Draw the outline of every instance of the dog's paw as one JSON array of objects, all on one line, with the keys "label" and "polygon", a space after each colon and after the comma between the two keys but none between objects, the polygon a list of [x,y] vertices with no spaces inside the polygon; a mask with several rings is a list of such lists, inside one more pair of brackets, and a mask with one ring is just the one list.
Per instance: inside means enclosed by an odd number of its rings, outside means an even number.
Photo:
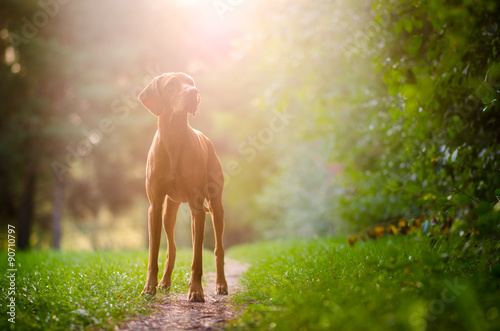
[{"label": "dog's paw", "polygon": [[141,293],[141,295],[146,296],[144,295],[149,295],[154,296],[156,293],[156,285],[149,285],[147,283],[144,289]]},{"label": "dog's paw", "polygon": [[228,287],[226,281],[219,283],[216,284],[216,294],[219,295],[228,295]]},{"label": "dog's paw", "polygon": [[141,296],[150,296],[152,297],[156,295],[156,289],[154,290],[149,290],[149,291],[145,289],[141,292]]},{"label": "dog's paw", "polygon": [[201,285],[195,286],[191,285],[189,289],[188,296],[188,300],[191,302],[205,302],[204,297],[203,289]]},{"label": "dog's paw", "polygon": [[203,293],[195,292],[190,292],[189,295],[189,301],[192,302],[205,302],[204,295]]},{"label": "dog's paw", "polygon": [[171,286],[170,282],[165,282],[161,281],[158,286],[160,288],[164,289],[168,291],[170,290]]}]

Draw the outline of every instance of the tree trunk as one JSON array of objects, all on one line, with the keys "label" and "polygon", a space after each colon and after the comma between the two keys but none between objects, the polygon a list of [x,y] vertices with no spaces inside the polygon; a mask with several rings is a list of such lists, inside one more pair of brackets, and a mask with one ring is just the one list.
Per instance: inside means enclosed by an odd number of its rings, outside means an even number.
[{"label": "tree trunk", "polygon": [[63,201],[63,193],[64,191],[63,186],[63,182],[56,177],[55,179],[54,196],[53,204],[52,209],[52,247],[57,250],[61,249],[60,248],[61,236],[61,220]]},{"label": "tree trunk", "polygon": [[36,162],[33,162],[28,165],[25,176],[19,209],[18,228],[17,226],[18,236],[17,244],[20,250],[25,250],[29,248],[29,239],[31,234],[34,211],[34,201],[37,173]]}]

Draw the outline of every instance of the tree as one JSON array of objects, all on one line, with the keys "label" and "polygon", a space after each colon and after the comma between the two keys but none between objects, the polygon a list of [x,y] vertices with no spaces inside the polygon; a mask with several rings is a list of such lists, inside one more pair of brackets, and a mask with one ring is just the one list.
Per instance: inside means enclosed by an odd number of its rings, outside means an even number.
[{"label": "tree", "polygon": [[[49,104],[59,101],[58,77],[50,73],[51,65],[59,64],[60,46],[57,42],[51,43],[47,41],[47,34],[55,23],[48,20],[48,14],[42,11],[35,2],[7,2],[2,6],[0,14],[2,25],[0,29],[2,36],[0,52],[3,56],[1,66],[3,72],[1,81],[2,87],[1,123],[2,183],[1,202],[6,211],[1,217],[4,222],[17,223],[18,245],[20,249],[28,248],[35,210],[35,195],[40,177],[43,171],[41,166],[43,151],[48,134],[44,127],[53,119]],[[47,26],[46,30],[39,29],[41,25]],[[49,61],[40,54],[47,56]],[[41,21],[33,21],[37,19],[44,19]]]}]

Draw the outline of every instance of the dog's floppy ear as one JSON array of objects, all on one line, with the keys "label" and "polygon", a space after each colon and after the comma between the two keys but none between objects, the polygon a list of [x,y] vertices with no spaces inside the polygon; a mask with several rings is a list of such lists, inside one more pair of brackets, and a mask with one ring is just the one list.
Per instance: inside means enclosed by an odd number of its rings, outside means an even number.
[{"label": "dog's floppy ear", "polygon": [[164,107],[162,99],[159,90],[159,81],[162,76],[158,76],[160,77],[155,77],[151,83],[145,87],[145,89],[139,94],[138,98],[143,105],[152,113],[157,116],[160,115]]}]

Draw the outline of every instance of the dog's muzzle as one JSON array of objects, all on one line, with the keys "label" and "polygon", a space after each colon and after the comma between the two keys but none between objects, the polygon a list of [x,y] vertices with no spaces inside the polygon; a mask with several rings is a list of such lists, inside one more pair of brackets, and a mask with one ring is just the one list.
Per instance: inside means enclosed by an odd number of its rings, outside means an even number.
[{"label": "dog's muzzle", "polygon": [[185,92],[182,104],[183,111],[194,114],[196,112],[198,105],[198,91],[195,87],[191,86],[185,90]]}]

